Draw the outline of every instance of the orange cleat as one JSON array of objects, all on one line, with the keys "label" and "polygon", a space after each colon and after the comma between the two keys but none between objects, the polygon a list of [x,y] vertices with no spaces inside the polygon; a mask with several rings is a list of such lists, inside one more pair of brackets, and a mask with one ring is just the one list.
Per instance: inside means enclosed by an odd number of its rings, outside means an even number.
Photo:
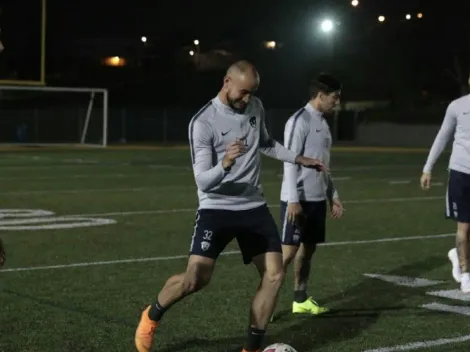
[{"label": "orange cleat", "polygon": [[135,334],[135,345],[138,352],[149,352],[151,349],[153,344],[154,336],[155,331],[159,324],[155,321],[151,320],[148,315],[150,309],[149,305],[142,313],[140,321]]}]

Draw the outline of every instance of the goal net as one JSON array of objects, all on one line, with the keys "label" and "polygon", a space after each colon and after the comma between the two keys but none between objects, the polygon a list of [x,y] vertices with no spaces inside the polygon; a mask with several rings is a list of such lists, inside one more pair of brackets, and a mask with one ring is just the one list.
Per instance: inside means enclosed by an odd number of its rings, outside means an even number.
[{"label": "goal net", "polygon": [[38,146],[69,145],[107,147],[108,98],[108,90],[100,88],[80,88],[32,86],[33,87],[0,85],[0,145],[23,145]]}]

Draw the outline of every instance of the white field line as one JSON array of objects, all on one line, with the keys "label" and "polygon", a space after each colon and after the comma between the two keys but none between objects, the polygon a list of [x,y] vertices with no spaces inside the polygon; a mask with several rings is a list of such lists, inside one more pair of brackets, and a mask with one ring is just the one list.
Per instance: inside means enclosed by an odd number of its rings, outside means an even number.
[{"label": "white field line", "polygon": [[[167,185],[147,187],[137,187],[121,188],[117,187],[113,188],[100,188],[92,189],[94,188],[76,189],[48,189],[34,190],[12,191],[6,191],[4,192],[0,191],[0,195],[6,195],[4,196],[15,195],[31,195],[54,194],[78,194],[91,192],[93,193],[98,192],[102,193],[113,192],[118,193],[131,192],[145,192],[149,191],[160,192],[164,192],[169,190],[188,189],[194,190],[197,188],[193,185],[190,184],[186,185]],[[263,184],[266,187],[275,186],[279,186],[279,182],[267,182]]]},{"label": "white field line", "polygon": [[[147,187],[138,187],[120,188],[116,187],[112,188],[104,188],[66,189],[49,189],[29,190],[5,191],[0,191],[0,195],[10,196],[13,195],[31,195],[54,194],[72,194],[92,192],[100,192],[104,193],[111,192],[128,192],[163,191],[183,189],[194,190],[197,188],[192,182],[185,185],[180,184],[174,185],[166,185]],[[66,179],[90,179],[94,178],[107,179],[122,179],[122,180],[133,177],[144,177],[148,179],[152,177],[151,175],[133,174],[125,175],[127,174],[101,175],[97,177],[93,175],[79,175],[52,177],[34,177],[34,181],[43,180],[57,180],[60,178],[61,182]],[[352,182],[364,184],[365,183],[373,183],[388,182],[389,185],[409,184],[413,181],[390,181],[386,178],[374,178],[368,179],[362,178],[354,179],[348,176],[334,178],[335,182]],[[265,187],[279,187],[281,182],[265,182],[261,184]],[[437,182],[432,184],[435,186],[443,186],[444,182]],[[11,177],[11,180],[22,180],[22,178]],[[0,180],[7,180],[10,178],[4,177],[0,177]],[[29,178],[24,178],[24,180],[33,180],[31,177]]]},{"label": "white field line", "polygon": [[120,178],[143,177],[154,177],[159,174],[156,172],[152,173],[148,173],[144,174],[140,173],[131,173],[127,174],[123,173],[93,174],[61,174],[45,176],[33,176],[35,177],[27,176],[18,176],[14,175],[8,176],[0,176],[0,180],[25,180],[29,181],[46,180],[53,180],[76,179],[113,178]]},{"label": "white field line", "polygon": [[433,302],[433,303],[421,305],[420,307],[423,308],[435,311],[441,312],[445,312],[464,315],[465,316],[470,316],[470,307],[460,305],[456,306]]},{"label": "white field line", "polygon": [[428,295],[455,300],[470,302],[470,295],[461,291],[460,289],[455,289],[451,290],[442,290],[427,292],[426,294]]},{"label": "white field line", "polygon": [[[91,192],[117,192],[129,192],[162,191],[184,189],[196,190],[196,186],[192,183],[184,185],[180,184],[174,185],[165,185],[148,187],[110,188],[105,188],[65,189],[49,189],[29,190],[5,191],[0,191],[0,195],[10,196],[13,195],[31,195],[54,194],[73,194]],[[79,175],[51,177],[43,177],[25,178],[22,180],[32,180],[36,181],[45,180],[56,180],[60,179],[62,181],[66,179],[90,179],[94,178],[105,179],[120,179],[124,180],[133,177],[137,178],[144,177],[148,179],[152,177],[151,175],[133,174],[125,175],[127,174],[101,175],[96,177],[93,175]],[[413,181],[390,181],[386,178],[374,178],[368,179],[362,178],[354,179],[348,176],[334,178],[335,182],[352,182],[364,184],[365,183],[373,183],[388,182],[389,185],[410,184]],[[281,182],[265,182],[261,184],[265,187],[279,187]],[[444,182],[435,182],[432,186],[443,186]],[[11,180],[20,181],[22,177],[11,177]],[[10,179],[6,177],[0,177],[3,181]]]},{"label": "white field line", "polygon": [[401,345],[398,345],[390,347],[385,347],[376,349],[366,350],[362,352],[389,352],[408,351],[434,347],[470,341],[470,335],[463,336],[452,338],[446,338],[435,340],[420,341],[418,342]]},{"label": "white field line", "polygon": [[[63,160],[63,161],[57,160],[57,162],[50,165],[45,164],[17,165],[3,165],[0,163],[1,170],[16,169],[20,170],[23,169],[48,169],[60,167],[61,168],[74,168],[86,166],[89,167],[109,167],[138,166],[156,168],[176,169],[185,170],[190,170],[191,168],[187,166],[177,166],[169,164],[148,164],[144,159],[141,164],[128,162],[117,161],[113,162],[105,161],[101,162],[98,160],[76,160]],[[422,164],[385,164],[381,165],[367,165],[345,166],[331,169],[334,171],[360,171],[400,169],[417,169],[422,168]]]},{"label": "white field line", "polygon": [[95,193],[96,192],[114,192],[118,193],[123,192],[139,192],[148,191],[153,189],[158,190],[158,187],[137,187],[133,188],[115,188],[81,189],[72,189],[56,190],[52,189],[46,190],[40,190],[18,191],[14,191],[0,192],[0,195],[27,195],[56,194],[73,194],[91,192]]},{"label": "white field line", "polygon": [[[86,192],[138,192],[150,190],[167,189],[178,189],[182,188],[187,189],[194,189],[195,185],[193,183],[185,185],[173,185],[169,186],[167,185],[147,187],[136,187],[120,188],[116,187],[112,188],[100,188],[94,189],[90,188],[76,189],[51,189],[27,190],[5,191],[0,191],[0,195],[23,195],[46,194],[52,193],[57,194],[72,194]],[[388,181],[388,179],[380,178],[363,179],[357,180],[362,183],[367,182],[375,182]],[[279,186],[279,182],[265,182],[261,184],[265,186]],[[336,181],[354,181],[349,177],[338,177]],[[128,177],[120,172],[118,178],[123,178]],[[30,180],[35,180],[35,177],[30,177]],[[63,177],[67,179],[67,176]]]},{"label": "white field line", "polygon": [[351,180],[351,177],[349,176],[341,176],[339,177],[332,177],[333,181],[347,181]]},{"label": "white field line", "polygon": [[[140,258],[135,258],[107,261],[100,261],[64,264],[45,266],[38,266],[14,268],[0,270],[0,273],[5,272],[33,271],[40,270],[62,269],[67,268],[84,267],[135,263],[144,262],[165,261],[183,259],[187,258],[188,254],[183,255],[167,256]],[[430,235],[420,236],[398,237],[385,238],[368,240],[347,241],[324,243],[320,246],[329,247],[337,246],[358,245],[394,242],[398,242],[416,240],[437,239],[455,236],[455,234],[450,234]],[[240,253],[239,251],[228,251],[221,254],[222,255],[232,255]]]},{"label": "white field line", "polygon": [[388,182],[390,183],[388,184],[393,185],[410,184],[412,180],[393,180]]},{"label": "white field line", "polygon": [[[162,214],[180,213],[191,212],[195,213],[197,209],[195,208],[177,208],[173,209],[146,210],[138,211],[133,211],[113,212],[101,213],[79,214],[66,214],[63,216],[72,217],[96,217],[123,216]],[[442,196],[430,196],[426,197],[414,197],[392,198],[358,199],[360,200],[344,200],[342,204],[359,204],[382,203],[386,203],[422,201],[441,200],[445,198]],[[281,206],[278,204],[273,204],[268,206],[271,208],[278,208]]]}]

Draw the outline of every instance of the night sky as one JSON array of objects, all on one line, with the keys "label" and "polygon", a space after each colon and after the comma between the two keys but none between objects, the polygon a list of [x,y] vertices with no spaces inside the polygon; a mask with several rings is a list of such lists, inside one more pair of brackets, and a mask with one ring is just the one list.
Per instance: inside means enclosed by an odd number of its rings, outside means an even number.
[{"label": "night sky", "polygon": [[[157,94],[164,101],[176,104],[186,101],[200,102],[216,93],[222,80],[224,65],[213,70],[199,72],[189,60],[188,49],[194,39],[200,39],[202,53],[222,48],[233,54],[233,60],[246,57],[257,65],[261,74],[260,94],[277,104],[289,106],[305,99],[306,83],[311,74],[322,71],[332,72],[344,81],[346,98],[360,100],[395,98],[402,94],[419,97],[425,91],[435,99],[451,99],[460,93],[460,86],[455,77],[455,60],[459,62],[463,77],[468,73],[470,61],[470,23],[467,18],[470,11],[470,2],[454,0],[443,2],[435,0],[422,1],[362,0],[357,8],[352,7],[349,0],[312,1],[296,0],[241,0],[236,2],[135,0],[131,2],[123,2],[104,0],[49,0],[47,8],[47,80],[50,85],[96,85],[123,92],[149,91],[150,85],[165,92]],[[38,0],[2,0],[0,4],[2,11],[0,18],[2,31],[1,38],[6,48],[0,60],[3,78],[15,68],[20,78],[33,79],[38,76],[40,13]],[[102,65],[102,58],[116,55],[126,57],[130,63],[128,67],[108,69]],[[333,35],[326,36],[319,31],[319,22],[328,17],[337,23]],[[272,40],[283,45],[280,49],[272,51],[264,49],[262,42]],[[386,16],[385,23],[378,23],[378,15]],[[145,46],[140,40],[142,35],[149,39]],[[404,18],[408,12],[414,17],[409,22]],[[421,19],[415,18],[418,11],[425,16]]]}]

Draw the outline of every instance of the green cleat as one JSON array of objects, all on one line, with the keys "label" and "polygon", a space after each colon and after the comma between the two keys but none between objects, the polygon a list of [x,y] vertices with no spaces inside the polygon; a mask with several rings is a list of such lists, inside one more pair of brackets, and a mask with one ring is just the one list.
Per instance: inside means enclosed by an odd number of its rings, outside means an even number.
[{"label": "green cleat", "polygon": [[295,314],[302,314],[319,315],[325,313],[329,311],[329,308],[320,306],[311,296],[307,300],[301,303],[293,302],[292,311]]}]

